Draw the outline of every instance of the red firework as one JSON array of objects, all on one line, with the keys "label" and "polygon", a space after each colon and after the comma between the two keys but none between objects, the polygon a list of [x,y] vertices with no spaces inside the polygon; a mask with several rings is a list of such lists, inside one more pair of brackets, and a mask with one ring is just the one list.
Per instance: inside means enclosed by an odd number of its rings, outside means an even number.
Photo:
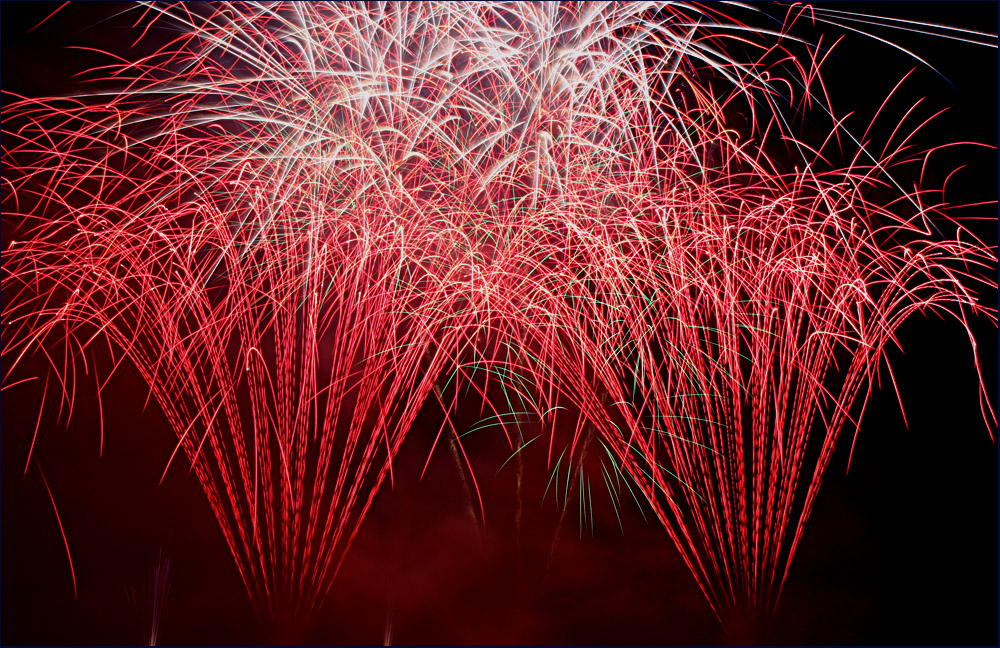
[{"label": "red firework", "polygon": [[[877,155],[866,144],[848,166],[826,161],[840,128],[816,150],[791,138],[777,96],[801,81],[805,106],[821,83],[815,51],[796,57],[783,47],[796,12],[778,34],[760,32],[697,5],[148,5],[135,26],[171,22],[182,34],[147,58],[111,66],[106,77],[119,89],[66,99],[22,99],[4,112],[5,217],[17,223],[18,238],[3,253],[5,381],[26,353],[48,354],[65,404],[72,410],[76,365],[99,339],[138,368],[178,437],[177,445],[200,480],[258,611],[292,626],[316,613],[416,414],[432,392],[450,415],[461,403],[444,401],[443,376],[487,392],[477,375],[499,382],[555,430],[557,408],[569,404],[581,413],[568,458],[596,439],[649,500],[723,623],[766,622],[777,600],[837,440],[846,426],[856,424],[895,332],[908,317],[927,310],[997,320],[972,291],[997,264],[994,252],[945,215],[940,195],[897,187],[894,169],[923,160],[898,137]],[[796,146],[803,170],[790,172],[764,154],[776,133]],[[726,107],[743,101],[754,112],[746,134],[726,128]],[[766,44],[758,59],[739,61],[725,49],[732,43]],[[984,391],[983,416],[991,430],[997,421]]]}]

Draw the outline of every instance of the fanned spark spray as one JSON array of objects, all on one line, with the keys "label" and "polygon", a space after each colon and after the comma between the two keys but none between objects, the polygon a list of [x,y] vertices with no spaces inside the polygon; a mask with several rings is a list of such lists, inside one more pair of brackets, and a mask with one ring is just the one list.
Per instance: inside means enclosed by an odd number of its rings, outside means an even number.
[{"label": "fanned spark spray", "polygon": [[[616,121],[622,135],[614,178],[588,190],[572,187],[572,162],[556,196],[567,218],[562,250],[551,251],[548,271],[532,279],[538,288],[531,301],[536,310],[526,338],[560,395],[549,402],[573,403],[582,416],[568,456],[584,454],[593,427],[610,455],[646,495],[721,621],[738,637],[760,633],[769,622],[843,428],[856,427],[883,368],[896,384],[886,353],[901,325],[917,313],[952,316],[967,333],[979,382],[982,417],[992,437],[997,417],[984,383],[971,321],[978,316],[996,326],[996,310],[982,302],[976,291],[995,292],[996,252],[951,215],[941,191],[900,189],[895,174],[923,168],[930,153],[909,145],[919,127],[900,124],[882,150],[858,144],[849,165],[832,167],[837,139],[853,140],[848,132],[832,131],[822,147],[812,148],[788,134],[778,109],[757,126],[756,147],[738,141],[719,108],[783,81],[762,59],[753,78],[720,97],[693,74],[685,84],[671,80],[689,101],[671,111],[645,111],[640,99]],[[787,171],[764,155],[771,129],[800,151],[800,168]],[[575,199],[608,193],[581,212],[585,221],[573,222]],[[642,71],[650,79],[667,69],[665,62]]]},{"label": "fanned spark spray", "polygon": [[[66,346],[65,364],[57,367],[68,403],[72,398],[71,376],[80,351],[100,338],[138,367],[179,438],[166,469],[182,451],[205,490],[256,607],[284,625],[309,616],[321,602],[381,481],[391,473],[391,460],[441,368],[451,335],[437,324],[451,299],[440,280],[421,267],[443,265],[423,236],[434,228],[419,222],[427,217],[400,183],[393,157],[403,153],[378,121],[395,106],[370,95],[366,79],[327,60],[329,76],[318,79],[308,53],[291,48],[288,38],[326,38],[329,54],[351,30],[349,15],[313,16],[312,35],[294,21],[301,7],[292,6],[287,17],[262,7],[217,7],[209,17],[196,18],[181,7],[163,8],[192,31],[147,60],[115,70],[126,90],[72,101],[24,101],[4,115],[15,142],[4,148],[5,160],[18,160],[17,173],[9,175],[5,217],[17,217],[25,239],[11,244],[4,256],[4,353],[16,361],[35,343],[44,349],[56,335]],[[230,20],[235,8],[254,20],[240,27]],[[246,48],[243,39],[257,40],[263,47]],[[300,102],[309,97],[316,102],[307,112]],[[275,101],[281,90],[296,94]]]},{"label": "fanned spark spray", "polygon": [[[822,147],[795,140],[780,102],[793,93],[802,107],[818,101],[818,49],[798,57],[785,48],[789,26],[807,12],[793,9],[780,32],[753,29],[701,5],[661,3],[217,4],[142,5],[137,30],[168,23],[181,34],[148,57],[105,68],[107,90],[61,99],[20,99],[4,109],[4,214],[17,238],[3,253],[4,381],[27,353],[47,354],[61,405],[73,409],[76,366],[98,340],[138,368],[178,437],[172,462],[182,453],[203,487],[257,610],[297,632],[319,608],[418,411],[432,395],[445,411],[444,433],[465,389],[476,388],[488,408],[490,383],[502,385],[507,405],[542,419],[552,462],[557,412],[569,407],[579,414],[565,457],[566,466],[591,446],[645,494],[723,623],[765,620],[773,609],[838,437],[858,417],[893,334],[907,317],[925,310],[996,319],[973,292],[996,265],[996,255],[945,214],[933,193],[899,188],[892,169],[924,159],[901,142],[876,155],[858,143],[854,161],[838,169],[823,150],[851,137],[837,127]],[[797,152],[795,171],[769,160],[765,151],[778,138]],[[726,111],[738,104],[751,116],[746,134],[727,128]],[[759,58],[741,62],[726,49],[759,46]],[[984,391],[983,416],[991,427],[997,421]],[[499,417],[513,450],[525,447]],[[850,22],[858,17],[833,12],[820,20]]]}]

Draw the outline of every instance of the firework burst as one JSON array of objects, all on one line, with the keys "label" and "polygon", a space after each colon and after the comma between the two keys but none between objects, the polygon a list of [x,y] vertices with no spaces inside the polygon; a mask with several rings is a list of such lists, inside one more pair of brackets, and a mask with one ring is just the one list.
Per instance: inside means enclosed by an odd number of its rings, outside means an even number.
[{"label": "firework burst", "polygon": [[[776,602],[837,441],[845,427],[855,426],[896,331],[909,316],[928,311],[997,320],[973,292],[996,265],[996,255],[944,212],[941,194],[899,188],[894,170],[927,160],[898,136],[877,154],[837,126],[819,147],[792,137],[790,113],[819,102],[819,48],[795,56],[785,45],[802,11],[792,11],[778,32],[761,31],[695,4],[143,4],[135,28],[169,25],[179,35],[147,57],[106,67],[102,82],[116,88],[68,98],[18,100],[4,113],[4,217],[15,224],[16,238],[3,253],[5,381],[27,353],[47,354],[61,405],[73,410],[78,362],[98,340],[138,368],[178,438],[174,457],[184,455],[206,493],[257,610],[288,626],[316,614],[419,409],[433,396],[449,417],[460,406],[459,387],[476,389],[492,412],[491,383],[552,432],[565,405],[579,415],[565,457],[569,465],[597,439],[611,462],[648,498],[718,616],[727,624],[767,620]],[[782,165],[765,154],[775,140],[787,142],[799,165]],[[743,133],[726,125],[736,105],[750,115]],[[843,166],[829,162],[833,146],[858,152]],[[981,409],[991,431],[997,420],[984,390]],[[517,452],[524,445],[500,415],[501,429]],[[730,53],[748,46],[760,46],[753,59]]]}]

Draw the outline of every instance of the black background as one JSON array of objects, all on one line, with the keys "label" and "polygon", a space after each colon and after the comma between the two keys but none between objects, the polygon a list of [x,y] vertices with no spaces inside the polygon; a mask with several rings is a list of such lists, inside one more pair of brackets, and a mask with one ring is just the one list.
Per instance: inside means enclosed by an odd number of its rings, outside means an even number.
[{"label": "black background", "polygon": [[[381,643],[390,617],[394,643],[716,643],[727,639],[665,533],[633,505],[622,510],[623,534],[610,507],[595,507],[595,529],[580,531],[575,510],[562,521],[551,496],[542,504],[547,477],[543,451],[526,450],[520,497],[514,461],[493,477],[509,451],[503,441],[480,432],[466,438],[486,504],[485,526],[474,524],[458,470],[447,449],[438,449],[422,482],[417,479],[441,417],[425,407],[398,460],[395,489],[383,488],[341,572],[330,599],[304,641],[322,643]],[[980,415],[972,357],[964,332],[956,322],[927,319],[907,322],[899,335],[905,352],[890,351],[910,425],[905,428],[891,383],[874,392],[848,474],[846,441],[831,467],[766,642],[789,643],[995,644],[997,640],[997,450]],[[175,438],[155,405],[143,411],[146,393],[138,374],[125,367],[104,393],[104,450],[99,454],[97,402],[81,395],[69,426],[49,407],[43,413],[35,455],[49,480],[71,549],[80,593],[74,598],[65,548],[39,470],[24,466],[42,392],[39,381],[4,391],[2,405],[2,643],[140,643],[149,615],[130,606],[124,588],[146,578],[162,544],[171,556],[170,590],[161,632],[163,643],[256,643],[270,639],[254,614],[228,549],[196,481],[179,462],[157,485]],[[857,112],[847,125],[862,132],[883,98],[911,67],[919,70],[889,107],[888,124],[924,97],[923,116],[949,106],[950,110],[924,132],[922,142],[975,141],[996,145],[997,50],[884,29],[878,33],[919,52],[944,78],[885,45],[855,35],[842,42],[823,73],[837,113]],[[74,87],[73,73],[103,61],[97,55],[64,49],[71,44],[126,52],[131,39],[127,20],[110,17],[126,4],[94,3],[71,5],[29,35],[28,30],[58,5],[7,2],[2,5],[3,90],[32,96],[64,94]],[[835,8],[921,20],[996,33],[996,3],[842,3]],[[940,157],[927,180],[932,185],[961,163],[970,166],[949,184],[953,202],[996,201],[996,151],[969,147]],[[987,321],[975,323],[990,398],[997,394],[996,331]],[[983,236],[996,243],[996,205],[966,211],[980,217]],[[460,416],[459,427],[473,425],[475,412]],[[25,377],[44,368],[38,363],[24,366]]]}]

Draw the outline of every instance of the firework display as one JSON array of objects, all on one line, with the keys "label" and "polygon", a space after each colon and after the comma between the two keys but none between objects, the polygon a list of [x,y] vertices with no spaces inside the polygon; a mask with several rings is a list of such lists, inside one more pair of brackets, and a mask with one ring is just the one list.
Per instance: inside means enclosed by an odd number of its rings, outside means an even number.
[{"label": "firework display", "polygon": [[[21,363],[39,356],[48,364],[41,407],[71,412],[80,395],[106,383],[122,362],[136,368],[177,438],[167,463],[148,467],[161,480],[185,462],[203,489],[257,613],[279,627],[301,627],[319,613],[383,483],[398,487],[393,464],[422,409],[444,412],[430,452],[448,444],[460,465],[473,467],[453,421],[472,400],[521,462],[520,418],[537,422],[548,469],[583,472],[590,452],[607,459],[606,484],[623,482],[652,510],[723,626],[765,628],[773,615],[835,449],[853,441],[876,383],[898,384],[887,355],[905,321],[928,315],[951,317],[969,337],[984,426],[995,435],[996,417],[978,351],[974,320],[996,329],[996,308],[981,298],[995,290],[996,250],[951,210],[943,188],[904,187],[897,178],[923,168],[932,152],[909,143],[926,123],[903,119],[884,143],[840,127],[819,73],[827,51],[795,37],[795,27],[825,14],[792,7],[782,25],[762,30],[698,4],[423,3],[147,4],[134,9],[136,36],[169,25],[171,37],[146,55],[98,69],[92,90],[53,98],[5,97],[3,159],[5,246],[2,252],[4,390],[22,383]],[[794,115],[814,110],[832,121],[820,137],[798,136]],[[486,515],[477,474],[470,473],[470,500]],[[97,346],[110,350],[110,366],[87,360]]]}]

